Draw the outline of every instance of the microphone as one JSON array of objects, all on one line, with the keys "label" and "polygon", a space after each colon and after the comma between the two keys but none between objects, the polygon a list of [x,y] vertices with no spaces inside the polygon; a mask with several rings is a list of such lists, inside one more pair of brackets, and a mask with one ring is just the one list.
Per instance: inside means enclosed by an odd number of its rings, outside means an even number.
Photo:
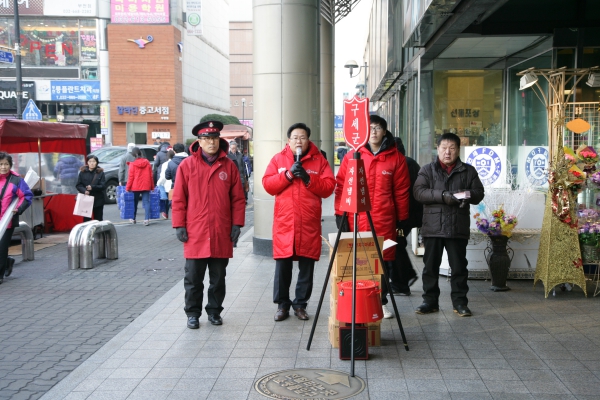
[{"label": "microphone", "polygon": [[294,161],[299,162],[300,162],[302,153],[302,148],[300,147],[296,147],[296,160]]}]

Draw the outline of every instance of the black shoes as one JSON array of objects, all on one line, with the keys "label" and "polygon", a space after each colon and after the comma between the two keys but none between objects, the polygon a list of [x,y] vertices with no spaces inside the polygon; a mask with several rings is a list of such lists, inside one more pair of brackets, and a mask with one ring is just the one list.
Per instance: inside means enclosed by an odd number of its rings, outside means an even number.
[{"label": "black shoes", "polygon": [[222,319],[220,316],[220,315],[213,314],[209,314],[208,317],[208,319],[212,325],[222,325],[223,323]]},{"label": "black shoes", "polygon": [[277,322],[282,321],[288,318],[289,316],[289,309],[279,308],[278,309],[274,317],[274,320]]},{"label": "black shoes", "polygon": [[199,327],[199,318],[195,316],[192,316],[188,317],[187,327],[190,329],[198,329]]},{"label": "black shoes", "polygon": [[418,279],[418,275],[415,275],[415,276],[409,279],[408,282],[408,286],[411,287]]},{"label": "black shoes", "polygon": [[458,314],[458,316],[463,317],[468,317],[472,316],[472,314],[469,308],[465,305],[458,305],[454,307],[454,312]]},{"label": "black shoes", "polygon": [[5,272],[5,276],[8,277],[12,274],[13,268],[15,261],[15,259],[11,257],[8,257],[7,260],[7,266]]},{"label": "black shoes", "polygon": [[301,308],[299,308],[294,310],[294,315],[297,316],[298,319],[303,320],[308,320],[309,318],[309,317],[305,309]]},{"label": "black shoes", "polygon": [[424,303],[420,305],[420,306],[416,308],[415,312],[418,314],[427,314],[440,311],[439,310],[439,306],[437,305],[433,305],[426,303]]}]

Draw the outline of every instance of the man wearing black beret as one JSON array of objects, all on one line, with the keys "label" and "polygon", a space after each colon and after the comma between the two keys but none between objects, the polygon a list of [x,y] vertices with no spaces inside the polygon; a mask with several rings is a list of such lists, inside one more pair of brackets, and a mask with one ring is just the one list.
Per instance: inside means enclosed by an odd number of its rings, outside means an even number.
[{"label": "man wearing black beret", "polygon": [[229,259],[233,257],[233,243],[237,241],[245,221],[245,200],[238,167],[227,156],[229,144],[219,136],[224,124],[217,121],[206,121],[195,126],[191,132],[199,139],[190,146],[191,156],[184,159],[178,167],[172,203],[172,225],[176,230],[177,238],[184,243],[185,271],[184,285],[185,291],[185,311],[188,318],[187,326],[191,329],[198,329],[202,308],[205,272],[208,266],[210,285],[207,292],[208,302],[205,309],[212,325],[222,325],[221,311],[226,291],[225,283],[226,269]]}]

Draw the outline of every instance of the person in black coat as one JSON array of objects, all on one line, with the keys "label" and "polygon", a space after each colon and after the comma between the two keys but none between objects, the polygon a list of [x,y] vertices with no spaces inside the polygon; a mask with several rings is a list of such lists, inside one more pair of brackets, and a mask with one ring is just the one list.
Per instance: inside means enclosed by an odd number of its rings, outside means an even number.
[{"label": "person in black coat", "polygon": [[[87,155],[86,160],[87,166],[81,167],[76,186],[77,189],[80,193],[93,196],[94,198],[93,215],[95,220],[102,221],[103,219],[104,194],[105,184],[105,176],[102,168],[98,167],[98,158],[94,155]],[[93,218],[83,217],[83,222],[92,220]]]},{"label": "person in black coat", "polygon": [[423,204],[424,210],[421,232],[425,244],[424,267],[422,275],[423,287],[423,303],[414,311],[419,314],[427,314],[439,311],[438,301],[440,293],[438,282],[440,266],[444,249],[446,250],[451,270],[451,297],[454,311],[461,317],[467,317],[472,315],[467,305],[468,277],[466,250],[470,236],[470,204],[478,204],[484,199],[484,188],[476,169],[460,160],[460,138],[452,133],[445,133],[438,139],[437,150],[437,159],[421,168],[414,186],[414,198]]},{"label": "person in black coat", "polygon": [[421,227],[423,215],[423,205],[415,200],[413,193],[413,188],[419,172],[420,166],[417,161],[405,155],[405,148],[401,138],[395,137],[396,146],[399,152],[405,156],[410,178],[409,201],[409,218],[401,223],[397,225],[397,240],[396,253],[394,265],[390,278],[393,293],[407,296],[411,294],[410,288],[416,281],[418,277],[406,249],[407,243],[406,235],[410,233],[412,229]]}]

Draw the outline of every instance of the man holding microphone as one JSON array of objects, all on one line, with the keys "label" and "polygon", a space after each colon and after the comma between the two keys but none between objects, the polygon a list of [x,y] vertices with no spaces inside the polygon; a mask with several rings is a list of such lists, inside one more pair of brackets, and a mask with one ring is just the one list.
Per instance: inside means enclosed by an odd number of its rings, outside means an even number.
[{"label": "man holding microphone", "polygon": [[[303,123],[295,123],[287,131],[288,143],[282,151],[273,157],[262,179],[263,186],[267,192],[275,197],[273,229],[273,253],[276,264],[273,301],[279,306],[274,318],[275,321],[283,321],[288,317],[290,307],[294,308],[294,315],[301,320],[308,320],[306,309],[312,291],[314,266],[315,260],[319,260],[321,251],[321,201],[333,193],[335,181],[331,168],[319,150],[309,139],[312,130]],[[290,300],[289,291],[292,279],[292,264],[295,259],[299,264],[299,271],[294,300]]]}]

